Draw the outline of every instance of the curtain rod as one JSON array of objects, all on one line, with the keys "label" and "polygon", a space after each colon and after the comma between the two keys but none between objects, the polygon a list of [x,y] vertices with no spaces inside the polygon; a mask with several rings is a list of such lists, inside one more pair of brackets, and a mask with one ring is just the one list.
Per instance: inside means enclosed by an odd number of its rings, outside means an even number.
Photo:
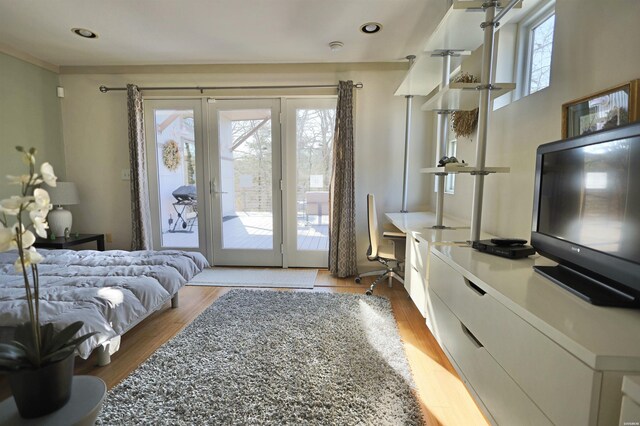
[{"label": "curtain rod", "polygon": [[[304,88],[337,88],[339,85],[282,85],[278,86],[201,86],[169,87],[138,87],[139,90],[199,90],[201,94],[206,90],[218,90],[225,89],[229,90],[244,89],[281,89]],[[112,91],[124,91],[128,89],[125,87],[108,87],[103,85],[99,87],[100,92],[105,93]],[[363,88],[363,83],[360,82],[353,84],[353,87],[358,89]]]}]

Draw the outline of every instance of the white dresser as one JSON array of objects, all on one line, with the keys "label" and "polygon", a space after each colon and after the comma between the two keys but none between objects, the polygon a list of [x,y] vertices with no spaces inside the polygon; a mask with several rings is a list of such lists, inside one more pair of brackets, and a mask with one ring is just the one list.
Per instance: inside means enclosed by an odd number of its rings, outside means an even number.
[{"label": "white dresser", "polygon": [[432,229],[436,222],[436,215],[431,212],[413,212],[411,213],[386,213],[386,217],[390,220],[392,224],[406,234],[404,286],[420,313],[425,317],[428,309],[427,304],[427,294],[430,256],[430,248],[437,244],[450,244],[456,241],[463,242],[469,239],[470,229],[462,223],[446,217],[443,224],[448,227],[444,229]]},{"label": "white dresser", "polygon": [[590,305],[534,272],[533,264],[552,264],[542,257],[514,260],[505,259],[478,252],[468,247],[434,245],[431,249],[425,303],[427,324],[491,422],[506,425],[617,425],[620,419],[623,375],[640,374],[640,311]]}]

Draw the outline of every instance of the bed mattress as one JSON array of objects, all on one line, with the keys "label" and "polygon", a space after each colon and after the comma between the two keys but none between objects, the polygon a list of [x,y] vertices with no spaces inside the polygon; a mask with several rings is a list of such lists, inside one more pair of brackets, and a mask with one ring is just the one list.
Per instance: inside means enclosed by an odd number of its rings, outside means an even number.
[{"label": "bed mattress", "polygon": [[[117,336],[121,335],[172,298],[193,276],[209,266],[206,260],[200,253],[169,250],[165,251],[94,251],[50,250],[38,249],[45,259],[38,267],[40,279],[40,319],[42,323],[52,322],[58,329],[79,320],[85,323],[80,333],[98,332],[78,348],[79,356],[86,359],[95,348]],[[13,265],[17,257],[17,252],[0,253],[0,325],[4,336],[15,326],[28,320],[28,314],[23,277],[15,272]]]}]

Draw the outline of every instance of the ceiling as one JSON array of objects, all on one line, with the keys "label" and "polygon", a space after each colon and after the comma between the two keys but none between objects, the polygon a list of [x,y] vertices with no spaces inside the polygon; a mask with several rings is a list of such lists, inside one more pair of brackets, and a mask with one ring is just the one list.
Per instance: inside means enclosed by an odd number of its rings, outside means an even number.
[{"label": "ceiling", "polygon": [[[0,40],[4,45],[55,65],[70,66],[247,63],[379,62],[400,60],[410,54],[417,54],[446,11],[450,0],[55,0],[0,0]],[[360,25],[372,21],[381,23],[384,27],[378,34],[367,35],[360,32]],[[84,39],[70,32],[73,27],[87,28],[99,34],[97,39]],[[333,40],[344,42],[344,48],[332,52],[328,45]]]}]

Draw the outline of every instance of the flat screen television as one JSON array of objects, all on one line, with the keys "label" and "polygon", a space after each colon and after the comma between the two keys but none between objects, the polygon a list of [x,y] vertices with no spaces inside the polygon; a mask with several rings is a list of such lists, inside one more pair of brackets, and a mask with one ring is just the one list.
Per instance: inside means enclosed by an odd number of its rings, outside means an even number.
[{"label": "flat screen television", "polygon": [[535,266],[536,271],[591,303],[596,305],[640,308],[640,123],[626,126],[558,141],[538,146],[537,153],[531,244],[540,254],[557,262],[558,266]]}]

